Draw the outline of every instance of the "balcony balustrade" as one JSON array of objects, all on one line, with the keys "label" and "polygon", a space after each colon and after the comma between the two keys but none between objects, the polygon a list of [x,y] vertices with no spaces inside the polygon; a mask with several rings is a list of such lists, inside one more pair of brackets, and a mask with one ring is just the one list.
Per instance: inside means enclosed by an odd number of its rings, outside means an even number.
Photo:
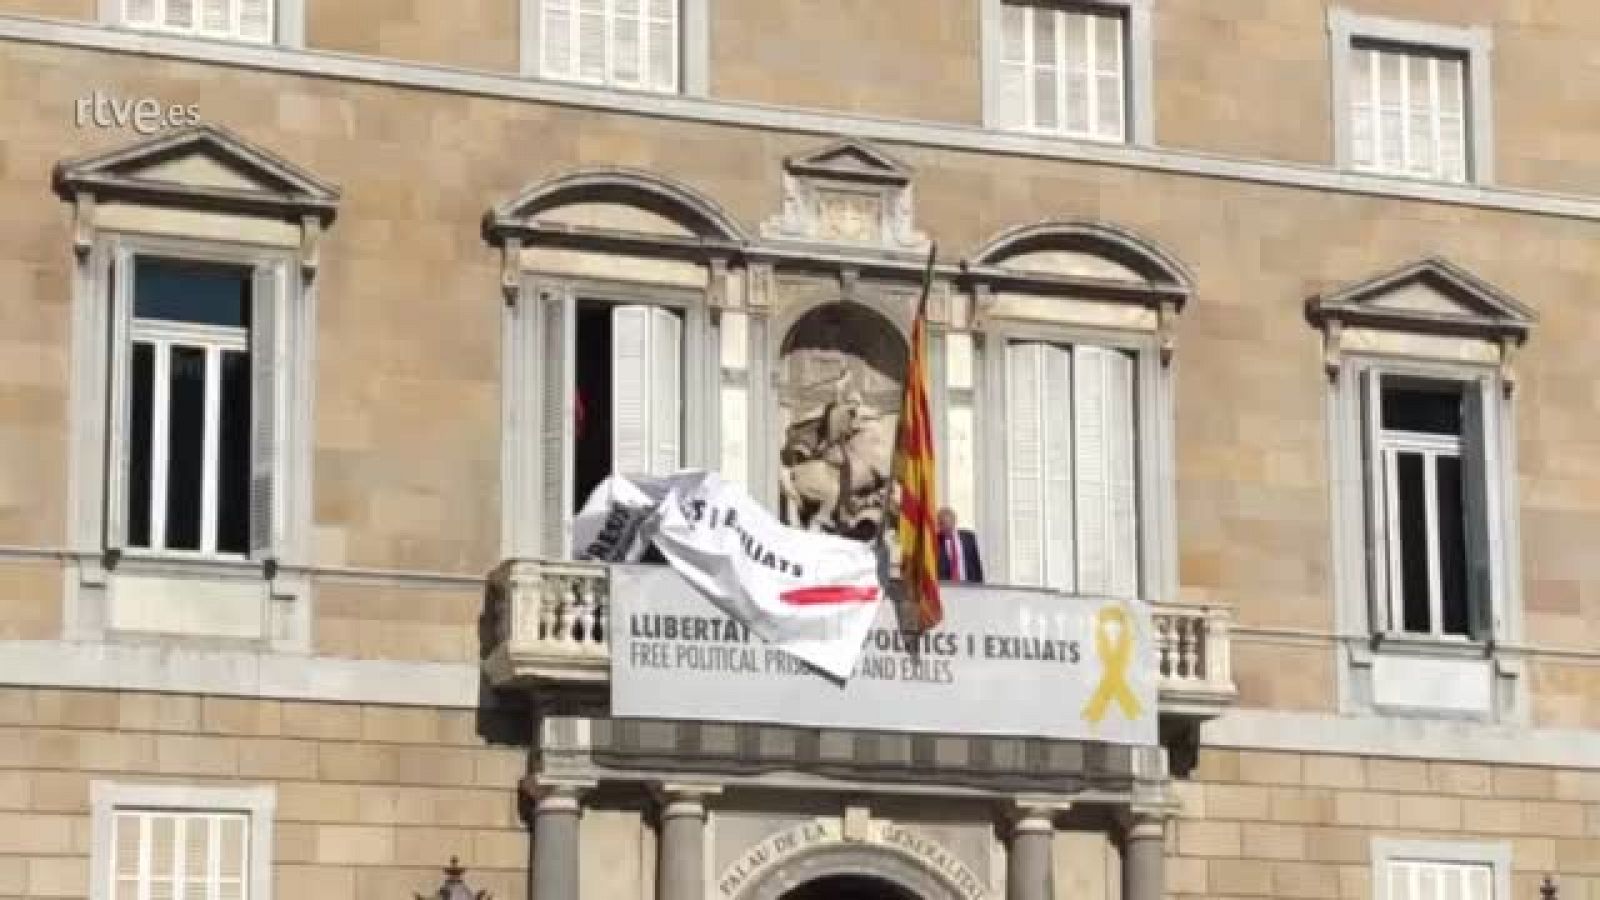
[{"label": "balcony balustrade", "polygon": [[[505,562],[491,575],[492,646],[483,666],[492,684],[504,686],[540,683],[605,682],[609,676],[609,648],[606,634],[610,585],[607,569],[597,564],[517,559]],[[1231,703],[1236,693],[1231,674],[1229,633],[1232,612],[1223,606],[1156,605],[1153,617],[1161,714],[1198,719],[1216,717]]]}]

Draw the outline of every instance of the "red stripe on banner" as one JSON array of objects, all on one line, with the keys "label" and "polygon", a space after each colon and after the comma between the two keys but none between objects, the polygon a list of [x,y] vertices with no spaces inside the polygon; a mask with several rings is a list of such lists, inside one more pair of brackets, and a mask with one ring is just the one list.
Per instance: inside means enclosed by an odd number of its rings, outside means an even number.
[{"label": "red stripe on banner", "polygon": [[780,594],[780,601],[785,604],[801,606],[873,602],[878,596],[878,588],[870,586],[824,586],[785,591]]}]

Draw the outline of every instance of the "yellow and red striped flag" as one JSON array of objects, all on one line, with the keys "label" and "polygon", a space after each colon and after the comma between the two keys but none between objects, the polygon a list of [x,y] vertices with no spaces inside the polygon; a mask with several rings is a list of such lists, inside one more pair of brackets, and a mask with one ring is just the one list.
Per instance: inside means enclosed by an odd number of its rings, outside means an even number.
[{"label": "yellow and red striped flag", "polygon": [[928,382],[926,344],[926,313],[931,284],[935,251],[930,249],[928,265],[912,331],[893,470],[899,498],[897,535],[900,549],[901,575],[908,597],[915,606],[918,626],[923,629],[935,627],[943,618],[937,571],[936,481],[935,454],[928,405]]}]

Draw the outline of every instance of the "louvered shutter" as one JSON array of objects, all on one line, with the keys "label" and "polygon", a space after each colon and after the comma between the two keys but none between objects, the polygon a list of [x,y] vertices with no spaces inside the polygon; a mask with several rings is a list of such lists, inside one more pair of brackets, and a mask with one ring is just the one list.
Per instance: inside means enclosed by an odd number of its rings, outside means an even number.
[{"label": "louvered shutter", "polygon": [[1490,526],[1493,506],[1490,502],[1490,473],[1487,460],[1491,437],[1487,432],[1484,394],[1493,390],[1471,381],[1463,392],[1461,450],[1462,476],[1462,502],[1467,570],[1468,612],[1472,638],[1486,641],[1494,633],[1494,622]]},{"label": "louvered shutter", "polygon": [[656,308],[651,310],[651,332],[649,365],[651,394],[650,425],[651,436],[649,470],[651,474],[664,475],[677,471],[682,462],[683,376],[682,320],[671,310]]},{"label": "louvered shutter", "polygon": [[542,0],[540,30],[541,74],[545,76],[562,77],[571,77],[576,71],[574,56],[575,50],[573,37],[574,13],[572,6],[573,0]]},{"label": "louvered shutter", "polygon": [[184,816],[177,820],[181,835],[179,846],[181,857],[177,870],[180,874],[177,895],[185,900],[208,900],[210,885],[212,878],[211,866],[215,858],[213,843],[215,819],[203,816]]},{"label": "louvered shutter", "polygon": [[610,77],[614,83],[626,86],[637,86],[643,81],[645,68],[641,58],[644,48],[642,0],[610,0],[613,4]]},{"label": "louvered shutter", "polygon": [[221,35],[227,35],[235,32],[234,24],[232,20],[232,2],[228,0],[198,0],[199,8],[199,17],[198,30]]},{"label": "louvered shutter", "polygon": [[1369,370],[1360,373],[1356,382],[1361,429],[1360,451],[1365,505],[1367,570],[1369,574],[1369,620],[1374,633],[1386,633],[1391,630],[1388,576],[1389,568],[1388,525],[1383,457],[1378,446],[1381,429],[1381,373]]},{"label": "louvered shutter", "polygon": [[1349,60],[1350,70],[1348,78],[1351,152],[1352,164],[1358,167],[1370,167],[1376,164],[1374,121],[1374,112],[1376,108],[1376,70],[1377,62],[1373,51],[1367,47],[1355,46],[1350,48]]},{"label": "louvered shutter", "polygon": [[239,20],[238,33],[245,39],[269,42],[274,39],[274,7],[277,0],[238,0],[239,8]]},{"label": "louvered shutter", "polygon": [[1396,53],[1380,52],[1375,54],[1377,59],[1378,138],[1377,145],[1379,166],[1390,171],[1403,171],[1406,165],[1404,134],[1406,112],[1402,96],[1405,86],[1404,58]]},{"label": "louvered shutter", "polygon": [[1027,102],[1027,80],[1029,76],[1027,60],[1027,19],[1031,10],[1015,4],[1002,4],[1001,9],[1001,48],[996,87],[997,120],[1000,127],[1018,128],[1028,125]]},{"label": "louvered shutter", "polygon": [[646,0],[649,13],[646,38],[647,58],[647,73],[651,87],[663,91],[675,91],[677,84],[678,60],[678,44],[679,0]]},{"label": "louvered shutter", "polygon": [[1041,509],[1042,553],[1045,572],[1044,586],[1066,592],[1075,592],[1078,586],[1076,574],[1076,516],[1073,507],[1073,474],[1075,441],[1070,413],[1075,362],[1069,348],[1053,345],[1041,345],[1040,380],[1042,388],[1039,406],[1042,455],[1042,494]]},{"label": "louvered shutter", "polygon": [[187,30],[193,28],[195,15],[194,6],[195,0],[165,0],[165,20],[163,24],[167,27],[176,29]]},{"label": "louvered shutter", "polygon": [[1108,451],[1111,440],[1108,357],[1113,351],[1091,346],[1075,347],[1076,376],[1073,383],[1074,460],[1074,494],[1077,519],[1078,590],[1086,594],[1107,594],[1111,585],[1112,559],[1111,520],[1112,490]]},{"label": "louvered shutter", "polygon": [[220,819],[214,865],[216,874],[217,900],[246,900],[245,878],[249,868],[249,855],[247,821],[243,816],[230,816]]},{"label": "louvered shutter", "polygon": [[169,815],[152,814],[149,818],[147,845],[144,851],[148,859],[148,900],[178,900],[178,886],[181,880],[177,868],[178,839],[176,819]]},{"label": "louvered shutter", "polygon": [[576,50],[576,76],[581,79],[599,82],[604,80],[607,74],[608,30],[605,0],[578,0],[578,20]]},{"label": "louvered shutter", "polygon": [[611,462],[612,472],[628,475],[648,474],[650,467],[650,409],[652,396],[650,356],[651,309],[643,306],[617,306],[611,310],[612,394],[611,423],[612,435]]},{"label": "louvered shutter", "polygon": [[128,531],[131,435],[131,405],[133,386],[131,327],[134,304],[134,280],[135,256],[120,245],[114,249],[108,263],[109,302],[111,339],[108,366],[111,375],[107,430],[108,465],[106,483],[104,537],[106,550],[119,550],[126,546]]},{"label": "louvered shutter", "polygon": [[260,266],[254,271],[252,285],[250,339],[250,363],[252,379],[251,415],[252,419],[249,524],[251,557],[258,560],[276,559],[281,518],[278,513],[279,495],[274,477],[280,450],[281,422],[280,384],[283,317],[285,304],[282,296],[285,280],[282,266]]},{"label": "louvered shutter", "polygon": [[1094,84],[1090,58],[1094,48],[1093,31],[1094,19],[1083,13],[1054,11],[1048,15],[1064,24],[1065,35],[1061,48],[1064,71],[1064,118],[1057,125],[1070,134],[1090,134],[1094,124],[1091,115],[1091,94]]},{"label": "louvered shutter", "polygon": [[[545,554],[552,559],[566,559],[571,553],[570,526],[574,503],[573,469],[574,447],[574,383],[575,379],[574,338],[575,321],[572,295],[564,289],[557,289],[546,296],[543,303],[541,340],[543,353],[541,421],[542,439],[542,525]],[[597,411],[590,408],[589,415],[596,415]]]},{"label": "louvered shutter", "polygon": [[133,25],[151,25],[158,24],[156,20],[156,0],[124,0],[124,18],[127,23]]},{"label": "louvered shutter", "polygon": [[1125,106],[1124,99],[1125,81],[1123,59],[1123,21],[1120,16],[1108,15],[1086,16],[1093,24],[1094,78],[1093,94],[1096,108],[1092,125],[1095,135],[1105,138],[1122,138],[1125,134]]},{"label": "louvered shutter", "polygon": [[1434,117],[1436,108],[1433,76],[1437,60],[1425,57],[1402,56],[1405,66],[1405,94],[1408,161],[1408,171],[1426,177],[1434,175],[1437,167],[1434,143]]},{"label": "louvered shutter", "polygon": [[1138,546],[1136,423],[1135,362],[1131,354],[1118,350],[1107,350],[1103,352],[1106,369],[1107,402],[1106,461],[1109,488],[1107,533],[1109,564],[1108,593],[1119,598],[1135,598],[1138,592]]},{"label": "louvered shutter", "polygon": [[1438,146],[1440,177],[1448,180],[1463,181],[1467,178],[1466,114],[1464,93],[1465,81],[1464,63],[1460,60],[1439,60],[1438,65],[1438,117],[1439,133]]},{"label": "louvered shutter", "polygon": [[1017,585],[1042,586],[1045,580],[1043,557],[1042,499],[1043,477],[1042,388],[1043,344],[1019,343],[1006,346],[1006,408],[1009,439],[1007,449],[1007,481],[1009,517],[1009,580]]},{"label": "louvered shutter", "polygon": [[1029,39],[1032,66],[1031,73],[1032,102],[1030,112],[1033,126],[1044,130],[1059,130],[1062,126],[1062,78],[1061,69],[1063,62],[1061,42],[1064,13],[1059,10],[1049,10],[1035,7],[1030,10],[1031,29]]},{"label": "louvered shutter", "polygon": [[143,868],[142,853],[148,842],[143,839],[144,818],[139,815],[119,812],[113,818],[113,859],[111,867],[113,882],[113,900],[138,900]]}]

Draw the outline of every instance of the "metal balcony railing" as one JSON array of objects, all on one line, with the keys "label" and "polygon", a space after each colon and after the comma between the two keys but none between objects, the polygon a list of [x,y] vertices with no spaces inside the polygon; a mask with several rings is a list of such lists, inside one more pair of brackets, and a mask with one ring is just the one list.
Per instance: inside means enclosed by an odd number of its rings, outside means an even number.
[{"label": "metal balcony railing", "polygon": [[[609,651],[606,634],[610,586],[607,569],[595,564],[516,559],[501,564],[491,578],[493,644],[484,665],[491,682],[497,685],[542,682],[596,682],[608,679]],[[1189,605],[1157,605],[1153,616],[1162,713],[1205,718],[1220,714],[1236,696],[1230,666],[1230,610],[1224,607]]]}]

